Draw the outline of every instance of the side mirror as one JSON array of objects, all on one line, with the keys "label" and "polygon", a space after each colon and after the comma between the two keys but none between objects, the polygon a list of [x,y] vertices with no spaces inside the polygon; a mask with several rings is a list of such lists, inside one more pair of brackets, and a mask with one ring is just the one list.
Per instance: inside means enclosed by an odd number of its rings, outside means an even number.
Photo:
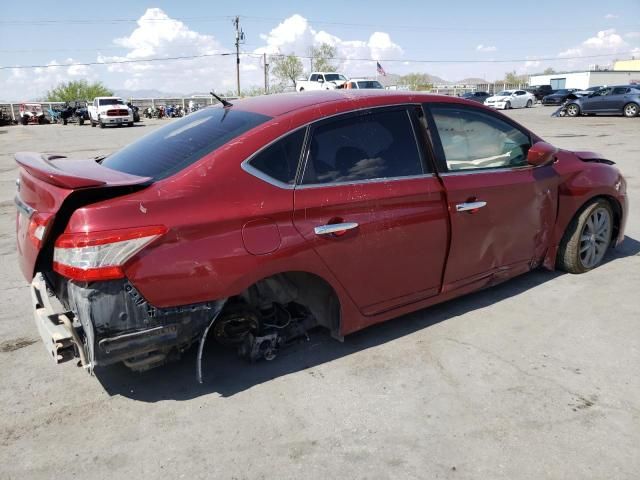
[{"label": "side mirror", "polygon": [[317,80],[318,83],[324,83],[324,79],[321,77],[320,76]]},{"label": "side mirror", "polygon": [[536,143],[532,146],[530,148],[527,155],[527,161],[529,165],[536,166],[543,166],[551,164],[555,161],[558,149],[550,144],[542,141]]}]

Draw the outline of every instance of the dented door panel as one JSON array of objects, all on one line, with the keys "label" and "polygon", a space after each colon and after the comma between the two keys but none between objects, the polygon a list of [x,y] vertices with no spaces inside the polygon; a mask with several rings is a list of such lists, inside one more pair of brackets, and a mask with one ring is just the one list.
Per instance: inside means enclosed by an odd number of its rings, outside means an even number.
[{"label": "dented door panel", "polygon": [[[452,290],[469,283],[480,282],[489,282],[492,276],[508,277],[510,269],[515,274],[522,273],[523,266],[535,265],[543,258],[550,241],[557,213],[558,177],[551,166],[545,167],[489,172],[491,171],[443,175],[442,180],[447,192],[451,222],[451,245],[444,277],[444,290]],[[458,212],[455,206],[470,201],[486,202],[485,206],[474,211]]]}]

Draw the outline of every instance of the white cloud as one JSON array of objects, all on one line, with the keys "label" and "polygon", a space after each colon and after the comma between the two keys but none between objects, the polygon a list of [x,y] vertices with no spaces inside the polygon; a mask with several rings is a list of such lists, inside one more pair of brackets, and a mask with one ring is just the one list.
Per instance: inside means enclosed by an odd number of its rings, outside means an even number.
[{"label": "white cloud", "polygon": [[497,51],[497,48],[495,46],[491,46],[480,44],[476,46],[476,51],[483,52],[493,52]]},{"label": "white cloud", "polygon": [[47,63],[48,68],[43,67],[32,69],[11,69],[9,74],[5,81],[0,83],[0,88],[3,92],[4,100],[19,101],[27,99],[32,99],[44,97],[46,92],[60,83],[75,80],[85,79],[90,81],[94,81],[98,79],[97,73],[89,66],[82,65],[66,66],[59,66],[63,64],[79,63],[72,58],[67,58],[61,61],[53,60]]},{"label": "white cloud", "polygon": [[628,32],[624,34],[624,37],[629,39],[640,38],[640,32],[638,31],[631,31],[633,32]]},{"label": "white cloud", "polygon": [[619,15],[615,14],[609,13],[604,16],[605,19],[615,19],[619,18]]},{"label": "white cloud", "polygon": [[[389,34],[384,32],[373,32],[367,40],[346,40],[322,30],[315,30],[305,18],[300,15],[296,14],[287,18],[268,33],[260,36],[267,44],[254,50],[255,53],[280,54],[294,54],[300,56],[308,56],[309,48],[323,43],[327,43],[336,49],[336,57],[340,59],[335,63],[350,76],[363,75],[375,75],[375,61],[387,59],[400,59],[404,53],[401,47],[393,42]],[[309,68],[309,60],[303,61],[305,67]]]}]

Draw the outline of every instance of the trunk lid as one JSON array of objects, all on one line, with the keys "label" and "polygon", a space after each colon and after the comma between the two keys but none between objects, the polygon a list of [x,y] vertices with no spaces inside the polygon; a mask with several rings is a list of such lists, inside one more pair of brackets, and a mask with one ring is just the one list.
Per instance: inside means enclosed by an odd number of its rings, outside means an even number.
[{"label": "trunk lid", "polygon": [[[110,189],[115,197],[121,192],[131,192],[130,187],[142,188],[151,182],[151,178],[133,175],[113,170],[102,166],[94,160],[85,160],[69,159],[63,156],[49,155],[30,152],[16,153],[15,159],[20,168],[16,184],[18,189],[15,199],[17,210],[16,224],[17,246],[20,267],[27,280],[32,280],[39,254],[53,241],[52,237],[64,227],[72,209],[92,202],[92,196],[97,200],[103,200]],[[70,205],[71,197],[76,197],[77,202]]]}]

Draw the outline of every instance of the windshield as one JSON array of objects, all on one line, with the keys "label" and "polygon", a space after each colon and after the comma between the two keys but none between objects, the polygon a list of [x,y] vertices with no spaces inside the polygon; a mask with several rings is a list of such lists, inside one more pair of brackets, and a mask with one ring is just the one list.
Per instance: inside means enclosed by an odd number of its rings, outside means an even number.
[{"label": "windshield", "polygon": [[565,89],[560,89],[554,92],[556,94],[566,94],[571,93],[571,90]]},{"label": "windshield", "polygon": [[377,81],[358,81],[357,84],[358,84],[358,88],[363,89],[383,89],[383,86]]},{"label": "windshield", "polygon": [[102,165],[115,170],[139,176],[152,177],[155,181],[168,177],[185,168],[241,134],[270,119],[270,117],[254,113],[216,107],[210,107],[198,111],[171,123],[145,136],[103,160]]},{"label": "windshield", "polygon": [[328,81],[345,81],[347,80],[343,75],[334,73],[330,73],[328,74],[324,74],[325,80]]},{"label": "windshield", "polygon": [[496,96],[508,96],[512,95],[513,91],[512,91],[504,90],[506,91],[502,91],[496,94]]},{"label": "windshield", "polygon": [[120,99],[99,99],[99,105],[103,106],[104,105],[124,105],[124,102]]},{"label": "windshield", "polygon": [[42,106],[39,104],[26,104],[25,106],[25,110],[32,111],[41,112],[42,110]]}]

